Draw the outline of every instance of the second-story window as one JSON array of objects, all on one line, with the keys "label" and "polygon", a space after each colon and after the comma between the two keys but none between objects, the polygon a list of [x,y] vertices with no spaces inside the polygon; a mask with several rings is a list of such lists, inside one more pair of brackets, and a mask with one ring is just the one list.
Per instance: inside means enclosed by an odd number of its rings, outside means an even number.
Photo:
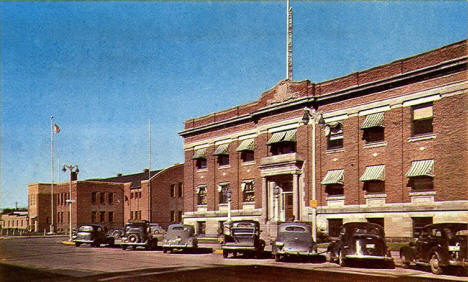
[{"label": "second-story window", "polygon": [[100,204],[105,204],[105,194],[106,193],[102,192],[100,194]]},{"label": "second-story window", "polygon": [[97,193],[96,192],[92,192],[91,195],[91,200],[92,204],[96,204]]},{"label": "second-story window", "polygon": [[176,192],[176,184],[171,184],[170,187],[170,194],[171,198],[175,198]]},{"label": "second-story window", "polygon": [[364,187],[363,187],[367,192],[368,193],[384,193],[385,191],[385,165],[375,165],[373,166],[367,166],[363,174],[360,178],[360,181],[364,182]]},{"label": "second-story window", "polygon": [[229,190],[229,184],[220,184],[219,186],[218,184],[219,200],[219,204],[224,204],[228,202],[228,196],[230,191]]},{"label": "second-story window", "polygon": [[206,186],[198,186],[197,189],[197,204],[200,205],[206,205],[207,203],[207,190]]},{"label": "second-story window", "polygon": [[236,150],[236,151],[241,153],[241,158],[242,162],[249,162],[254,161],[254,139],[246,139],[248,140],[243,140]]},{"label": "second-story window", "polygon": [[241,183],[241,189],[243,193],[243,202],[254,202],[255,200],[255,190],[254,181],[252,180],[246,180]]},{"label": "second-story window", "polygon": [[427,104],[413,106],[412,111],[412,136],[422,135],[429,134],[433,133],[433,106],[431,102]]},{"label": "second-story window", "polygon": [[218,146],[213,154],[215,156],[217,156],[218,165],[220,166],[224,166],[229,165],[229,144],[223,144]]},{"label": "second-story window", "polygon": [[296,130],[289,130],[291,131],[286,131],[273,133],[271,137],[267,143],[270,147],[270,151],[272,155],[276,155],[292,153],[296,152]]},{"label": "second-story window", "polygon": [[111,205],[113,204],[114,198],[114,194],[112,193],[108,193],[108,204]]},{"label": "second-story window", "polygon": [[328,124],[327,125],[325,134],[327,137],[327,149],[330,150],[340,149],[343,148],[343,126],[341,122],[332,122]]},{"label": "second-story window", "polygon": [[180,182],[178,184],[178,196],[179,198],[183,197],[183,184],[184,183]]},{"label": "second-story window", "polygon": [[430,159],[424,160],[413,161],[411,167],[405,176],[409,178],[409,186],[415,191],[429,191],[434,189],[434,182],[433,184],[434,176],[434,160]]},{"label": "second-story window", "polygon": [[382,112],[380,113],[376,113],[368,115],[366,117],[360,128],[363,130],[363,138],[366,142],[367,143],[371,143],[384,141],[384,113]]},{"label": "second-story window", "polygon": [[203,149],[196,150],[192,158],[194,161],[195,159],[195,165],[199,170],[201,169],[205,169],[207,168],[207,164],[206,153],[207,149],[205,148]]}]

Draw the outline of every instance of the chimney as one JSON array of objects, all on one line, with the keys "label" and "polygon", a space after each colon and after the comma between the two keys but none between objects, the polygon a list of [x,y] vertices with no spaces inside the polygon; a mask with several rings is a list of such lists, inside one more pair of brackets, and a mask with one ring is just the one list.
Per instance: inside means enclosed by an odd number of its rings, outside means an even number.
[{"label": "chimney", "polygon": [[119,173],[118,172],[117,177],[121,177],[122,175],[122,173]]}]

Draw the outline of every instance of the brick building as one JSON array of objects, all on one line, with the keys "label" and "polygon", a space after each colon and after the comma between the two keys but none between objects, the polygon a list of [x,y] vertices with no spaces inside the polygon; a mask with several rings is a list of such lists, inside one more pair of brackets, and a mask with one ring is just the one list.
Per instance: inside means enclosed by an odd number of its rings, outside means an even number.
[{"label": "brick building", "polygon": [[314,211],[317,215],[317,227],[334,236],[342,223],[353,221],[370,221],[383,225],[388,237],[413,237],[422,225],[432,222],[458,221],[465,222],[468,218],[468,151],[467,42],[461,41],[438,49],[331,80],[318,83],[285,80],[263,93],[257,101],[186,121],[184,131],[179,133],[184,139],[185,165],[184,223],[194,224],[200,233],[215,234],[220,226],[227,218],[227,194],[231,194],[231,214],[233,219],[255,219],[261,221],[264,234],[268,236],[278,221],[292,220],[311,221]]},{"label": "brick building", "polygon": [[[25,231],[29,230],[29,221],[28,212],[26,211],[13,211],[13,212],[1,215],[0,224],[2,230],[20,231]],[[3,231],[2,232],[3,235]]]}]

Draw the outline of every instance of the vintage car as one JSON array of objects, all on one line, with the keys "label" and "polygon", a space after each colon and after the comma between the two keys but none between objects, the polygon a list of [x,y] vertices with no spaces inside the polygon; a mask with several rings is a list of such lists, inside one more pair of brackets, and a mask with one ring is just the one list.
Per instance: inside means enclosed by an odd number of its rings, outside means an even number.
[{"label": "vintage car", "polygon": [[247,254],[254,254],[256,258],[260,258],[262,256],[265,246],[265,241],[260,238],[260,225],[257,221],[249,220],[241,220],[237,221],[232,221],[227,229],[223,235],[223,239],[221,243],[221,247],[223,251],[223,257],[227,258],[231,252],[235,258],[238,253]]},{"label": "vintage car", "polygon": [[175,250],[190,249],[198,247],[198,241],[195,235],[194,227],[190,225],[180,224],[173,224],[168,227],[168,231],[164,234],[162,247],[164,254],[168,251],[172,253]]},{"label": "vintage car", "polygon": [[387,247],[385,241],[385,236],[383,227],[377,224],[365,222],[352,222],[346,223],[341,227],[339,238],[330,244],[327,251],[329,252],[330,260],[334,262],[338,262],[341,266],[345,266],[348,261],[353,260],[368,260],[381,261],[385,267],[392,267],[394,266],[390,251]]},{"label": "vintage car", "polygon": [[276,261],[280,261],[283,257],[292,256],[306,256],[310,257],[315,256],[320,256],[317,252],[317,244],[313,241],[312,237],[310,224],[298,222],[285,222],[278,225],[277,230],[277,236],[276,240],[272,242],[272,253],[274,256]]},{"label": "vintage car", "polygon": [[124,228],[124,232],[121,238],[122,239],[120,244],[123,250],[127,249],[127,247],[132,247],[134,251],[139,246],[143,247],[147,250],[155,250],[157,247],[158,239],[152,236],[151,230],[147,221],[131,221],[126,224]]},{"label": "vintage car", "polygon": [[114,238],[107,235],[107,231],[105,227],[100,224],[84,224],[86,225],[81,225],[72,237],[73,242],[74,242],[76,247],[78,247],[82,244],[89,244],[94,247],[100,247],[101,244],[106,244],[111,247],[114,246]]},{"label": "vintage car", "polygon": [[441,274],[447,266],[451,266],[458,267],[462,270],[468,268],[468,251],[467,246],[468,232],[467,223],[439,223],[427,225],[423,228],[416,242],[410,242],[409,246],[405,246],[400,249],[400,256],[403,266],[407,267],[412,263],[430,266],[431,270],[434,274]]}]

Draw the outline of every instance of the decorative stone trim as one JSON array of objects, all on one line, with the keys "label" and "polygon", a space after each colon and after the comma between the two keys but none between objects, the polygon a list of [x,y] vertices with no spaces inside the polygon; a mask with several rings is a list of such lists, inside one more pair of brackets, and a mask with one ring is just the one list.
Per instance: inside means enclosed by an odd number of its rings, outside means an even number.
[{"label": "decorative stone trim", "polygon": [[381,141],[379,142],[365,143],[363,147],[366,148],[373,148],[387,146],[387,141]]},{"label": "decorative stone trim", "polygon": [[363,196],[367,199],[383,198],[386,198],[387,196],[387,194],[383,193],[369,193],[371,194],[366,194]]},{"label": "decorative stone trim", "polygon": [[224,165],[222,166],[218,166],[218,167],[219,170],[224,169],[228,169],[232,167],[229,165]]},{"label": "decorative stone trim", "polygon": [[343,195],[334,195],[330,196],[327,196],[326,200],[328,201],[329,200],[345,200],[345,196]]},{"label": "decorative stone trim", "polygon": [[243,166],[247,166],[254,165],[257,163],[254,161],[251,161],[247,162],[242,162],[241,165]]},{"label": "decorative stone trim", "polygon": [[203,172],[207,172],[208,170],[208,168],[203,168],[205,169],[197,169],[196,172],[198,173],[201,172],[199,173]]},{"label": "decorative stone trim", "polygon": [[409,192],[409,196],[413,197],[414,196],[432,196],[436,195],[436,191],[419,191],[415,192]]},{"label": "decorative stone trim", "polygon": [[344,148],[340,148],[338,149],[331,149],[326,151],[326,154],[330,154],[339,152],[343,152],[345,151]]},{"label": "decorative stone trim", "polygon": [[408,142],[414,142],[426,140],[435,139],[436,137],[436,135],[434,134],[428,134],[424,135],[408,137]]}]

